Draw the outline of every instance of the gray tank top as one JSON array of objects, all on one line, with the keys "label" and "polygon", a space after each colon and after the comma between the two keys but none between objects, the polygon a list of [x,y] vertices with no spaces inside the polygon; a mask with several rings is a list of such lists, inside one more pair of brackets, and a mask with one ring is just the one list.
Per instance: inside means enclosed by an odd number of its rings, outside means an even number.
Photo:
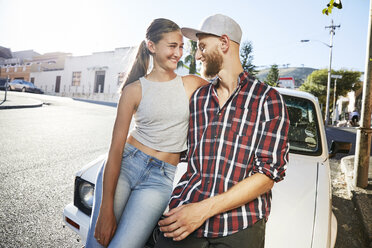
[{"label": "gray tank top", "polygon": [[136,125],[131,134],[137,141],[153,149],[164,152],[169,152],[173,153],[183,151],[187,149],[186,143],[188,130],[189,114],[189,101],[184,88],[181,76],[176,76],[173,80],[165,82],[153,82],[148,80],[143,77],[139,79],[142,89],[142,98],[134,117]]}]

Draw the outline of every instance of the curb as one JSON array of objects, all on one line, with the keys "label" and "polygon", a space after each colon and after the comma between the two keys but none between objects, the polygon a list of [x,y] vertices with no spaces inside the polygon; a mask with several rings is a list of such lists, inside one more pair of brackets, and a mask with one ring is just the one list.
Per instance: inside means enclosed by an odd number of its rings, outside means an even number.
[{"label": "curb", "polygon": [[35,98],[31,93],[9,92],[7,94],[7,100],[5,100],[5,92],[4,94],[2,90],[0,93],[1,98],[0,101],[0,110],[3,109],[14,109],[27,108],[31,108],[42,107],[44,103],[45,102],[41,99]]},{"label": "curb", "polygon": [[372,208],[372,198],[366,194],[356,193],[358,192],[353,192],[353,196],[352,199],[360,218],[363,225],[363,230],[366,237],[368,243],[371,248],[372,246],[372,218],[371,214]]},{"label": "curb", "polygon": [[35,104],[21,105],[15,105],[1,106],[0,104],[0,109],[13,109],[28,108],[33,108],[40,107],[44,104],[42,103],[37,103],[39,104]]},{"label": "curb", "polygon": [[[347,184],[348,192],[351,192],[352,196],[352,200],[357,211],[359,216],[358,216],[361,221],[363,230],[368,243],[371,248],[372,246],[372,190],[370,189],[365,190],[361,188],[355,187],[353,183],[353,179],[354,171],[353,172],[354,164],[354,155],[353,155],[342,158],[340,163],[342,172],[345,174],[345,180]],[[370,169],[371,167],[372,158],[370,158]]]}]

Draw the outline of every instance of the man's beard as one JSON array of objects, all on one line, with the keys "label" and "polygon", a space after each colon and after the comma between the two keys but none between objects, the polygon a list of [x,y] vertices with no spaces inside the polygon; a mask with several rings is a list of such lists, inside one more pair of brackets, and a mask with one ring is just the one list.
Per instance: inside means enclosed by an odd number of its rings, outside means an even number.
[{"label": "man's beard", "polygon": [[202,72],[203,76],[208,79],[214,78],[220,71],[222,67],[223,59],[222,55],[219,54],[217,50],[215,50],[210,54],[205,54],[203,55],[205,59],[204,64],[203,62]]}]

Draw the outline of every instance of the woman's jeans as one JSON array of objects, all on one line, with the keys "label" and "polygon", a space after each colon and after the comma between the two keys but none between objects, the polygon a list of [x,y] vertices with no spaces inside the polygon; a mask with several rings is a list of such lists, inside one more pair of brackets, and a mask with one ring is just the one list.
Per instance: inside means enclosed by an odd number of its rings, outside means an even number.
[{"label": "woman's jeans", "polygon": [[[127,143],[124,149],[122,162],[114,199],[114,211],[117,222],[117,229],[115,234],[108,247],[142,248],[145,244],[153,229],[167,206],[172,192],[174,175],[175,175],[176,167],[146,154],[133,146]],[[94,237],[94,231],[100,208],[102,196],[102,183],[104,166],[102,166],[98,173],[95,188],[95,193],[91,218],[86,247],[102,247]]]}]

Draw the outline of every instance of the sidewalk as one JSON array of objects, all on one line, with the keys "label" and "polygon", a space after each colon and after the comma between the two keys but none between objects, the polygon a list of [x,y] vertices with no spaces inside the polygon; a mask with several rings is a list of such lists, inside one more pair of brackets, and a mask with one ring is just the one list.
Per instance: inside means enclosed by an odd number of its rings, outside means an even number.
[{"label": "sidewalk", "polygon": [[366,189],[359,188],[353,185],[354,168],[354,155],[350,155],[341,159],[341,164],[340,164],[342,172],[345,174],[345,179],[347,184],[348,190],[352,195],[352,200],[360,218],[360,220],[363,226],[363,229],[368,240],[370,247],[372,247],[372,156],[370,159],[368,181],[368,185]]},{"label": "sidewalk", "polygon": [[3,109],[27,108],[41,107],[44,103],[39,100],[35,99],[28,96],[28,94],[33,94],[31,93],[11,92],[7,91],[7,97],[6,101],[4,101],[5,93],[5,91],[0,91],[0,110]]}]

